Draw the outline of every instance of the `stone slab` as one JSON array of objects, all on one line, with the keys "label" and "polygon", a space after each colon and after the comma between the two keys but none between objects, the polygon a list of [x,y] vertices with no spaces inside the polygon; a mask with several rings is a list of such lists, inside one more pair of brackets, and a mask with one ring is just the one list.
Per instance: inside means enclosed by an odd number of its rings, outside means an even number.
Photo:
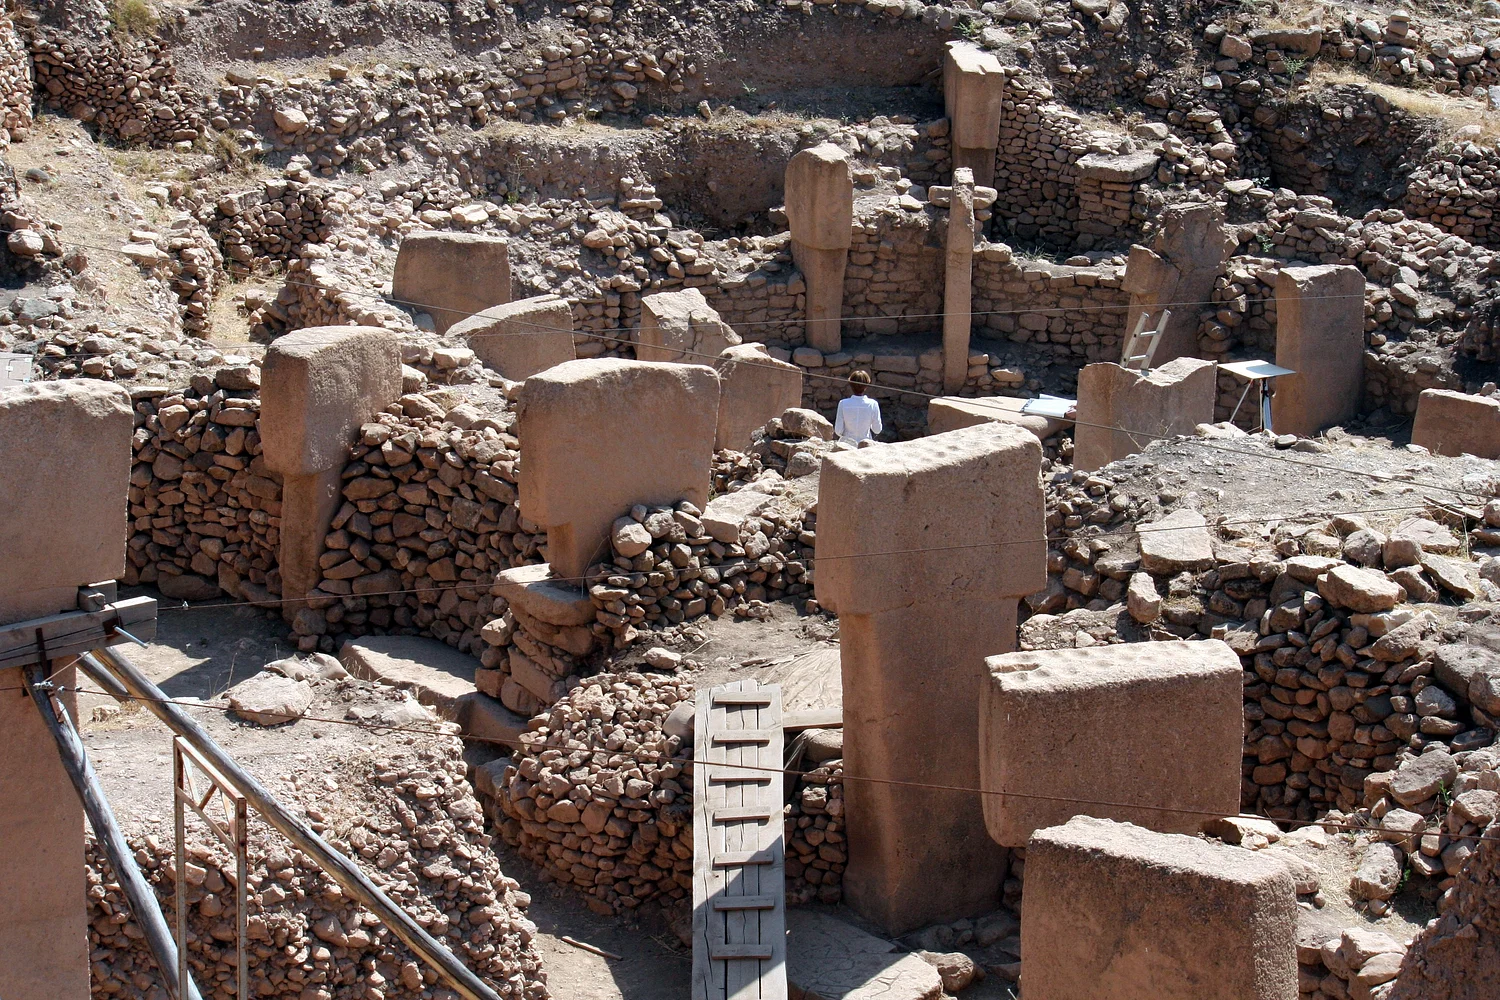
[{"label": "stone slab", "polygon": [[1155,521],[1140,525],[1136,533],[1142,567],[1146,572],[1159,575],[1169,575],[1185,571],[1201,571],[1212,567],[1214,560],[1211,538],[1203,514],[1188,507],[1167,514]]},{"label": "stone slab", "polygon": [[548,294],[493,306],[454,324],[449,331],[450,335],[464,340],[483,364],[512,381],[524,381],[529,376],[576,358],[572,313],[567,301],[556,295]]},{"label": "stone slab", "polygon": [[724,544],[734,544],[739,542],[741,530],[748,519],[759,514],[776,503],[777,498],[751,489],[745,489],[732,493],[719,495],[709,502],[703,512],[702,519],[705,530],[716,540]]},{"label": "stone slab", "polygon": [[392,286],[392,297],[399,305],[431,315],[436,332],[443,333],[455,324],[490,307],[508,302],[511,298],[511,278],[507,240],[501,237],[449,232],[429,232],[408,234],[400,243]]},{"label": "stone slab", "polygon": [[960,397],[941,397],[930,400],[928,406],[928,430],[930,434],[937,434],[990,422],[1008,423],[1022,427],[1042,440],[1074,425],[1072,420],[1022,412],[1026,399],[1002,396],[976,398]]},{"label": "stone slab", "polygon": [[475,692],[458,698],[455,720],[461,728],[465,738],[485,742],[504,752],[514,752],[520,748],[520,735],[528,731],[528,720],[506,708],[500,701],[481,692]]},{"label": "stone slab", "polygon": [[1144,374],[1110,363],[1088,364],[1079,374],[1075,435],[1074,467],[1089,472],[1138,452],[1158,438],[1193,434],[1198,424],[1212,422],[1217,395],[1216,365],[1210,362],[1181,356]]},{"label": "stone slab", "polygon": [[686,288],[646,295],[641,300],[641,325],[636,334],[636,356],[638,360],[653,362],[680,362],[690,364],[712,364],[726,348],[740,344],[741,338],[708,303],[699,288]]},{"label": "stone slab", "polygon": [[1018,426],[988,423],[906,442],[827,455],[823,463],[819,488],[817,599],[840,614],[867,614],[909,606],[918,596],[958,593],[1021,596],[1045,587],[1044,513],[1038,481],[1042,446],[1036,437]]},{"label": "stone slab", "polygon": [[943,987],[937,969],[913,954],[898,952],[894,944],[868,933],[832,915],[796,907],[787,911],[787,976],[790,1000],[940,1000]]},{"label": "stone slab", "polygon": [[722,352],[716,366],[720,379],[720,395],[715,444],[716,448],[744,451],[750,447],[752,432],[789,408],[799,407],[802,401],[803,371],[799,366],[773,358],[760,343],[730,346]]},{"label": "stone slab", "polygon": [[351,674],[364,680],[380,682],[412,692],[419,702],[432,708],[446,719],[457,722],[462,699],[476,693],[475,673],[480,661],[438,640],[419,636],[367,636],[346,642],[339,654],[340,661]]},{"label": "stone slab", "polygon": [[1341,264],[1285,268],[1278,272],[1275,293],[1277,313],[1276,364],[1298,373],[1275,379],[1271,403],[1273,428],[1276,433],[1311,436],[1360,413],[1365,368],[1364,279],[1358,268]]},{"label": "stone slab", "polygon": [[1435,454],[1450,456],[1469,454],[1492,460],[1500,457],[1500,399],[1439,389],[1426,389],[1420,393],[1412,435],[1412,443],[1426,448]]},{"label": "stone slab", "polygon": [[77,587],[122,576],[129,529],[127,517],[133,425],[130,398],[123,388],[104,381],[80,379],[0,387],[0,560],[0,624],[31,619],[76,608]]},{"label": "stone slab", "polygon": [[577,578],[608,551],[609,533],[614,520],[635,504],[670,504],[686,499],[701,509],[707,502],[719,398],[718,375],[709,367],[608,359],[570,361],[528,378],[518,396],[518,436],[527,443],[519,486],[520,507],[525,517],[548,528],[547,559],[558,577]]},{"label": "stone slab", "polygon": [[1086,815],[1128,821],[1162,832],[1197,833],[1208,819],[1238,812],[1243,734],[1242,670],[1238,656],[1222,641],[1138,643],[1012,653],[989,657],[979,717],[981,779],[987,828],[997,844],[1023,848],[1034,831]]},{"label": "stone slab", "polygon": [[595,620],[596,610],[581,581],[559,581],[553,578],[551,564],[541,563],[506,569],[497,574],[492,590],[495,596],[502,597],[512,606],[529,616],[548,624],[561,627],[591,625]]},{"label": "stone slab", "polygon": [[1064,825],[1037,831],[1027,847],[1021,938],[1026,1000],[1298,1000],[1296,949],[1297,906],[1293,878],[1283,863],[1261,853],[1101,819],[1078,817]]}]

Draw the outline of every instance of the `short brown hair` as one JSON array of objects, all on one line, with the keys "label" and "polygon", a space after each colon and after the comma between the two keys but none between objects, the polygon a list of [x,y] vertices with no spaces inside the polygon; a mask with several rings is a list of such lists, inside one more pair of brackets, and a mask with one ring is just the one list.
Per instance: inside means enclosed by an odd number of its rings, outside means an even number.
[{"label": "short brown hair", "polygon": [[856,370],[849,377],[850,382],[857,385],[870,385],[872,381],[870,374],[863,370]]}]

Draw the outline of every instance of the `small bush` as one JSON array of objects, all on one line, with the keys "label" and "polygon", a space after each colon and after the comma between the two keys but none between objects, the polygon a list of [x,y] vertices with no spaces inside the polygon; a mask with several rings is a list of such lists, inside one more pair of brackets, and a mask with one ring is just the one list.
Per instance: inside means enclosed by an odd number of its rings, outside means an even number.
[{"label": "small bush", "polygon": [[159,15],[150,0],[114,0],[113,9],[113,18],[116,31],[122,35],[132,37],[152,34],[159,23]]}]

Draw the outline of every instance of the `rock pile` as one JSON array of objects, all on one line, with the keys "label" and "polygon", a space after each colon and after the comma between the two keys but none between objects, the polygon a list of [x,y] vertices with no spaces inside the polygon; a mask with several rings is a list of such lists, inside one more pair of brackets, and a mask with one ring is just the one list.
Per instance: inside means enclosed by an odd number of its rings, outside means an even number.
[{"label": "rock pile", "polygon": [[[455,735],[387,737],[377,750],[342,750],[319,772],[299,774],[278,795],[338,849],[353,858],[379,887],[506,998],[544,1000],[549,995],[539,956],[532,942],[537,927],[523,915],[531,897],[501,871],[484,828],[482,810],[467,780],[461,740]],[[308,858],[253,815],[250,823],[248,948],[251,995],[301,1000],[349,996],[397,998],[447,995],[434,970],[417,960],[379,919],[353,902]],[[228,998],[235,994],[235,861],[216,838],[191,823],[186,870],[176,873],[172,831],[145,826],[128,840],[167,913],[171,913],[178,884],[186,894],[189,918],[188,966],[205,997]],[[164,997],[156,969],[119,887],[93,840],[89,840],[88,877],[92,989],[95,994],[143,1000]],[[358,683],[346,680],[312,682],[325,689]],[[400,710],[419,712],[428,724],[441,725],[410,702]]]},{"label": "rock pile", "polygon": [[494,820],[503,839],[564,884],[574,885],[590,897],[590,906],[604,913],[623,912],[651,900],[689,900],[692,891],[691,758],[681,736],[662,731],[668,716],[679,704],[692,704],[694,688],[688,679],[669,675],[628,673],[591,676],[532,725],[513,761],[495,780]]},{"label": "rock pile", "polygon": [[155,585],[167,598],[205,600],[227,595],[257,602],[270,602],[280,595],[278,560],[282,486],[263,466],[259,433],[259,366],[246,361],[219,369],[215,375],[197,374],[184,389],[142,385],[131,390],[136,425],[129,496],[132,529],[122,583]]},{"label": "rock pile", "polygon": [[32,127],[33,85],[30,67],[30,55],[26,44],[18,32],[12,15],[7,11],[0,15],[0,144],[24,139]]},{"label": "rock pile", "polygon": [[835,757],[805,771],[794,781],[788,778],[792,791],[785,819],[787,899],[789,906],[816,901],[827,904],[838,903],[842,897],[842,877],[847,861],[847,846],[844,828],[843,760]]}]

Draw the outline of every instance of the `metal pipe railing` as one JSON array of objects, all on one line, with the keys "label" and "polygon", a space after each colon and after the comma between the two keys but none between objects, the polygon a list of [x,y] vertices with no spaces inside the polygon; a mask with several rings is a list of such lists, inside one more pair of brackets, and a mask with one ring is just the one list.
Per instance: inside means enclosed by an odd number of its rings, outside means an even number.
[{"label": "metal pipe railing", "polygon": [[[154,892],[142,874],[119,828],[98,777],[92,767],[81,740],[64,706],[51,702],[53,686],[47,679],[44,666],[31,667],[28,687],[44,722],[57,743],[63,765],[81,800],[96,838],[118,880],[135,919],[172,996],[181,1000],[202,1000],[190,974],[180,981],[178,950]],[[184,891],[179,882],[177,893]]]},{"label": "metal pipe railing", "polygon": [[200,725],[175,704],[116,648],[101,648],[79,659],[84,672],[117,698],[139,702],[202,755],[233,786],[268,823],[316,862],[349,896],[373,912],[408,948],[431,965],[453,989],[469,1000],[501,1000],[497,994],[367,878],[354,862],[331,846],[281,804],[212,739]]}]

